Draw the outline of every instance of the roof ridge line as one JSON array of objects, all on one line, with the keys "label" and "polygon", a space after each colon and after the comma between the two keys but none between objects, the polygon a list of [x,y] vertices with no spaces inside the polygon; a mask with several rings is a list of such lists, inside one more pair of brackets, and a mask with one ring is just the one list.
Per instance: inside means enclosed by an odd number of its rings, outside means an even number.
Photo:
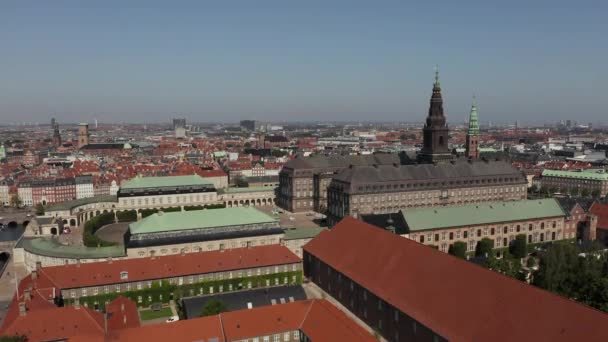
[{"label": "roof ridge line", "polygon": [[308,308],[304,315],[303,319],[302,319],[298,328],[301,331],[304,324],[304,323],[307,319],[310,312],[312,308],[312,307],[318,299],[312,299]]}]

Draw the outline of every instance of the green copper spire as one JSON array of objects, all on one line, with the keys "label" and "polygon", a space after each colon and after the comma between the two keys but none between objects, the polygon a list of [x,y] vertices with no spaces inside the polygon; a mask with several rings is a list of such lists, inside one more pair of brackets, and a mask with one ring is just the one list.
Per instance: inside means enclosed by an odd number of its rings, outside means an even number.
[{"label": "green copper spire", "polygon": [[468,134],[471,135],[479,135],[479,122],[477,108],[475,98],[475,96],[473,96],[473,100],[470,113],[469,120]]},{"label": "green copper spire", "polygon": [[440,87],[439,74],[439,68],[437,64],[435,67],[435,79],[434,86],[436,87]]},{"label": "green copper spire", "polygon": [[5,159],[6,157],[6,150],[3,142],[0,146],[0,160]]}]

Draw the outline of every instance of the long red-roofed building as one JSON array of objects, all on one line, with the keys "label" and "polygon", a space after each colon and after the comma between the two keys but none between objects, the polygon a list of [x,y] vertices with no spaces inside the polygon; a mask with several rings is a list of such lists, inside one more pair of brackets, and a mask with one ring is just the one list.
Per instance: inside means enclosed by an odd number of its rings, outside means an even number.
[{"label": "long red-roofed building", "polygon": [[369,332],[351,320],[348,316],[326,300],[306,300],[288,303],[223,313],[215,316],[204,317],[167,324],[161,324],[146,326],[134,329],[126,329],[112,332],[109,336],[109,340],[124,341],[147,341],[156,340],[221,342],[226,341],[248,341],[271,342],[278,341],[347,342],[367,342],[378,341]]},{"label": "long red-roofed building", "polygon": [[304,273],[314,282],[390,341],[608,341],[608,331],[604,328],[608,321],[608,315],[599,311],[457,258],[351,218],[345,218],[332,229],[321,233],[304,247]]},{"label": "long red-roofed building", "polygon": [[109,260],[105,262],[85,263],[46,267],[39,267],[32,273],[32,277],[43,279],[66,299],[84,297],[108,292],[111,286],[111,292],[124,292],[148,286],[149,282],[165,280],[172,284],[185,284],[197,282],[202,280],[239,278],[256,275],[298,271],[301,269],[301,259],[286,247],[278,245],[271,245],[241,248],[195,253],[186,253],[156,257],[126,259],[122,260]]}]

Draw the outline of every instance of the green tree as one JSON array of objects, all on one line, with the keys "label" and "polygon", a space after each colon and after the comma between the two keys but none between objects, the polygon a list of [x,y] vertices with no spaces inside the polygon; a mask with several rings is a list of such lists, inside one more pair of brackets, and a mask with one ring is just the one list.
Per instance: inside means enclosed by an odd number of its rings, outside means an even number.
[{"label": "green tree", "polygon": [[494,240],[488,238],[484,238],[478,242],[476,246],[475,253],[476,258],[477,257],[486,257],[488,258],[493,257]]},{"label": "green tree", "polygon": [[274,149],[271,151],[271,155],[275,157],[282,157],[287,155],[289,153],[278,149]]},{"label": "green tree", "polygon": [[510,252],[515,258],[519,258],[520,259],[526,257],[527,253],[527,238],[525,234],[518,234],[510,247]]},{"label": "green tree", "polygon": [[514,278],[518,277],[521,270],[521,264],[519,260],[515,258],[509,253],[505,253],[502,258],[499,259],[493,256],[486,259],[485,266],[490,269]]},{"label": "green tree", "polygon": [[212,298],[204,306],[200,316],[202,317],[216,315],[223,312],[227,311],[225,304],[221,301],[217,299]]},{"label": "green tree", "polygon": [[37,203],[35,209],[35,213],[37,216],[41,216],[45,214],[45,209],[43,204],[41,203]]},{"label": "green tree", "polygon": [[583,197],[588,197],[590,195],[590,191],[587,189],[585,188],[581,190],[580,195]]},{"label": "green tree", "polygon": [[592,198],[596,199],[600,197],[601,193],[602,192],[598,189],[595,189],[591,191],[591,194]]},{"label": "green tree", "polygon": [[454,244],[450,245],[448,252],[450,254],[454,256],[458,257],[462,259],[466,259],[466,254],[467,244],[464,242],[460,241],[456,241]]},{"label": "green tree", "polygon": [[251,148],[251,146],[252,146],[250,142],[245,142],[244,144],[244,148]]},{"label": "green tree", "polygon": [[23,202],[22,201],[20,197],[16,194],[13,194],[10,198],[10,206],[15,207],[21,207]]},{"label": "green tree", "polygon": [[27,336],[23,335],[15,335],[13,336],[0,336],[0,342],[27,342],[28,340]]},{"label": "green tree", "polygon": [[579,189],[576,187],[572,187],[569,192],[571,196],[578,196],[579,194]]}]

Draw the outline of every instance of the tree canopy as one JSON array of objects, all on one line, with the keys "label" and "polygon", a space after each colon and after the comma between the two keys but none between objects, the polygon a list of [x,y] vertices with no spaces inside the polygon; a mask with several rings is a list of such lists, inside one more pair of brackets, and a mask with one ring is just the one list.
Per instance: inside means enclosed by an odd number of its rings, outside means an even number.
[{"label": "tree canopy", "polygon": [[592,252],[583,255],[577,245],[570,243],[557,243],[550,246],[540,257],[539,270],[534,273],[532,284],[555,293],[559,294],[604,311],[608,311],[608,260],[605,255]]},{"label": "tree canopy", "polygon": [[224,302],[221,301],[217,299],[212,298],[204,306],[200,316],[202,317],[216,315],[223,312],[227,311],[227,309]]},{"label": "tree canopy", "polygon": [[454,244],[450,245],[448,252],[450,254],[463,259],[466,259],[466,254],[467,244],[464,242],[460,241],[456,241]]}]

